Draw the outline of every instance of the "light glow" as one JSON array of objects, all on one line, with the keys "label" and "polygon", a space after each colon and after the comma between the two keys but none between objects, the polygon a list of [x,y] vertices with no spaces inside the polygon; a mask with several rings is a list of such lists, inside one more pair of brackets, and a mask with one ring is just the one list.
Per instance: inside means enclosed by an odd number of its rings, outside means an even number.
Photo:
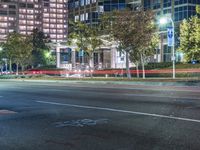
[{"label": "light glow", "polygon": [[159,21],[160,24],[162,25],[167,23],[167,19],[165,18],[161,18]]}]

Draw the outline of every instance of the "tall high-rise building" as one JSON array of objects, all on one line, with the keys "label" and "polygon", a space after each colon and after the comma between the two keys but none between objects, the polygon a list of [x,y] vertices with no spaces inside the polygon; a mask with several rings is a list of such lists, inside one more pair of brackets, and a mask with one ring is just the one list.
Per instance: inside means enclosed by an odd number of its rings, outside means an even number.
[{"label": "tall high-rise building", "polygon": [[11,32],[16,31],[23,34],[31,34],[33,29],[37,28],[42,31],[47,35],[49,36],[51,40],[57,42],[62,41],[66,41],[68,28],[67,24],[68,14],[67,4],[67,0],[0,0],[0,41],[4,41],[8,33]]}]

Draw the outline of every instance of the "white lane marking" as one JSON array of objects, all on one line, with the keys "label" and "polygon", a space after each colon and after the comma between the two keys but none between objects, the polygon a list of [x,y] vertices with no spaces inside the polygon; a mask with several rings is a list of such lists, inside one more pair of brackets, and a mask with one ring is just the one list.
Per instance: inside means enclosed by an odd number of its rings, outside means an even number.
[{"label": "white lane marking", "polygon": [[16,112],[8,110],[0,110],[0,115],[9,114],[15,114]]},{"label": "white lane marking", "polygon": [[55,102],[41,101],[37,101],[35,102],[46,104],[57,105],[64,106],[73,107],[80,108],[91,109],[102,110],[116,112],[125,113],[139,115],[154,117],[156,117],[170,119],[185,121],[191,122],[200,123],[200,120],[193,119],[187,118],[178,117],[170,116],[155,114],[140,112],[132,111],[117,109],[111,108],[99,107],[95,106],[79,105],[72,104],[60,103]]}]

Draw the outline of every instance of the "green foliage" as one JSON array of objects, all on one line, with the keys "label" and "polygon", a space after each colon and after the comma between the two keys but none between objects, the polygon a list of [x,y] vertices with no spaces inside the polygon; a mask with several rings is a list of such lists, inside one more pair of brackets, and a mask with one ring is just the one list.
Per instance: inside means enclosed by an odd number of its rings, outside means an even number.
[{"label": "green foliage", "polygon": [[37,51],[40,51],[42,49],[48,49],[48,47],[44,44],[50,41],[49,40],[47,36],[41,31],[36,28],[34,30],[33,28],[32,37],[33,49]]},{"label": "green foliage", "polygon": [[[151,38],[153,37],[153,34],[155,30],[154,26],[152,22],[154,18],[153,13],[149,11],[138,10],[136,11],[125,10],[121,10],[119,11],[115,11],[112,13],[113,19],[112,19],[110,32],[113,37],[115,41],[118,41],[119,45],[127,52],[137,49],[141,49],[141,47],[146,47],[150,45]],[[111,17],[106,17],[109,18]]]},{"label": "green foliage", "polygon": [[48,45],[47,47],[45,43],[48,43],[49,41],[48,36],[47,36],[41,31],[36,28],[36,29],[33,30],[32,37],[33,48],[32,55],[32,65],[34,66],[43,65],[47,65],[48,61],[46,61],[45,54],[46,51],[49,51]]},{"label": "green foliage", "polygon": [[127,77],[130,78],[129,67],[129,59],[134,62],[138,63],[140,59],[142,64],[144,64],[144,58],[150,55],[154,52],[155,45],[158,43],[154,34],[155,30],[155,27],[153,23],[152,23],[154,19],[154,14],[150,11],[144,11],[141,9],[136,10],[132,11],[127,9],[128,10],[124,10],[116,11],[112,12],[112,15],[108,14],[107,16],[103,16],[102,22],[103,29],[108,30],[108,32],[114,41],[116,41],[119,46],[119,50],[121,51],[125,51],[126,57],[126,61]]},{"label": "green foliage", "polygon": [[[192,16],[190,19],[186,20],[183,20],[183,21],[180,26],[180,45],[179,50],[183,52],[185,57],[185,61],[198,60],[200,60],[200,17],[198,15],[194,15],[196,16]],[[197,7],[197,11],[199,14],[199,7]]]},{"label": "green foliage", "polygon": [[56,64],[56,55],[54,55],[48,50],[44,50],[43,53],[43,55],[45,59],[45,66],[51,66]]},{"label": "green foliage", "polygon": [[5,43],[3,43],[2,48],[3,46],[3,51],[4,57],[10,60],[11,63],[11,60],[18,65],[22,65],[21,66],[23,69],[25,64],[26,65],[30,64],[30,61],[33,48],[32,43],[32,37],[30,36],[25,36],[16,32],[14,32],[9,34]]},{"label": "green foliage", "polygon": [[32,56],[33,46],[32,41],[31,43],[32,37],[30,36],[24,36],[19,34],[18,37],[18,43],[16,43],[15,47],[16,47],[15,51],[15,55],[14,59],[15,63],[21,65],[22,69],[22,71],[24,70],[24,66],[27,65],[29,65],[31,63],[30,60]]},{"label": "green foliage", "polygon": [[136,49],[130,52],[130,59],[132,62],[139,63],[139,62],[141,58],[141,54],[144,56],[142,57],[146,57],[144,59],[148,57],[149,56],[153,56],[151,55],[155,54],[155,50],[158,46],[159,40],[159,36],[156,34],[152,34],[152,36],[150,40],[149,38],[148,46],[145,46],[147,47],[141,45],[141,47],[137,47],[140,49]]},{"label": "green foliage", "polygon": [[3,52],[4,51],[0,50],[0,70],[1,72],[5,63],[3,60],[4,56]]},{"label": "green foliage", "polygon": [[100,29],[97,25],[97,27],[93,27],[81,22],[74,22],[70,21],[70,33],[68,37],[68,44],[71,45],[75,46],[77,47],[77,51],[82,50],[83,50],[88,54],[90,61],[90,67],[94,66],[93,65],[93,54],[96,49],[100,47],[103,43],[100,36],[99,35]]},{"label": "green foliage", "polygon": [[200,5],[198,5],[197,4],[196,9],[197,14],[200,14]]},{"label": "green foliage", "polygon": [[37,69],[46,70],[61,70],[57,68],[56,69],[56,65],[45,65],[47,66],[42,66],[37,68]]},{"label": "green foliage", "polygon": [[96,28],[94,27],[89,27],[90,32],[89,41],[88,39],[89,45],[88,53],[89,51],[90,55],[92,53],[98,48],[102,45],[103,45],[103,42],[99,34],[100,30],[97,26]]},{"label": "green foliage", "polygon": [[10,59],[12,60],[15,55],[15,48],[16,50],[15,44],[19,43],[19,34],[15,32],[11,33],[9,33],[7,37],[7,39],[5,43],[2,43],[3,53],[5,58]]},{"label": "green foliage", "polygon": [[70,21],[69,24],[70,28],[74,30],[70,30],[68,38],[68,44],[71,45],[75,45],[79,48],[76,50],[80,51],[78,50],[83,50],[87,51],[88,49],[88,45],[89,47],[88,43],[90,34],[89,27],[85,24],[81,22],[77,21],[77,22]]},{"label": "green foliage", "polygon": [[172,63],[170,62],[163,62],[161,63],[148,63],[146,66],[145,64],[145,68],[148,70],[155,69],[165,69],[172,66]]}]

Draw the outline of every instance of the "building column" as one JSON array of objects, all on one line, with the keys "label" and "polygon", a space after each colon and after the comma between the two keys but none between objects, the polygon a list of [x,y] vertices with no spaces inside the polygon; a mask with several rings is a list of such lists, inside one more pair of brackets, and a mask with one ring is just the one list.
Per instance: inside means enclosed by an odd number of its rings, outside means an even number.
[{"label": "building column", "polygon": [[60,47],[58,46],[56,46],[56,67],[59,68],[60,68]]},{"label": "building column", "polygon": [[97,62],[98,60],[97,66],[98,64],[97,68],[99,69],[102,68],[101,55],[101,50],[99,50],[97,54],[97,60],[98,58]]},{"label": "building column", "polygon": [[111,60],[111,68],[117,68],[117,53],[116,46],[112,46],[111,49],[111,58],[110,56]]}]

